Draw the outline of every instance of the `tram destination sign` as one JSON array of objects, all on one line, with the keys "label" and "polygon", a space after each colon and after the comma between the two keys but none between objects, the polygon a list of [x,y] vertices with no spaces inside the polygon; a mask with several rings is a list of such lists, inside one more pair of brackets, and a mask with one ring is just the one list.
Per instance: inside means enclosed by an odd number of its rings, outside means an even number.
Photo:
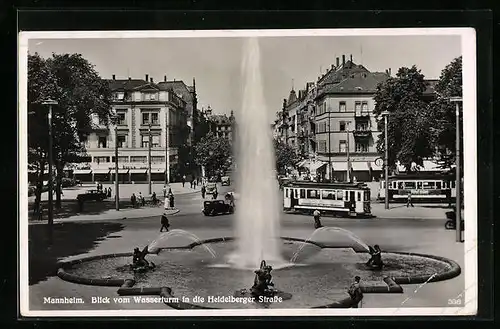
[{"label": "tram destination sign", "polygon": [[330,200],[312,199],[308,199],[306,200],[299,200],[298,204],[302,206],[311,206],[330,207],[344,207],[344,201],[342,200]]}]

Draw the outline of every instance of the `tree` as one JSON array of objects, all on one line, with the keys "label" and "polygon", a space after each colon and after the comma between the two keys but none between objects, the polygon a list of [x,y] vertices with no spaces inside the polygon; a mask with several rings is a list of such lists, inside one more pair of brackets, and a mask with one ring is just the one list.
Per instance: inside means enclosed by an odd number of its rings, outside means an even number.
[{"label": "tree", "polygon": [[300,157],[296,153],[294,149],[289,145],[277,139],[274,139],[274,145],[276,160],[276,169],[278,174],[282,175],[286,174],[286,169],[289,167],[294,167],[299,160],[300,162]]},{"label": "tree", "polygon": [[58,104],[52,106],[53,158],[56,171],[56,208],[61,206],[61,186],[64,168],[67,163],[76,161],[85,154],[85,148],[83,143],[93,127],[92,116],[96,115],[103,124],[107,125],[111,119],[111,92],[107,83],[99,77],[92,64],[85,59],[79,54],[66,54],[60,55],[54,54],[51,58],[43,59],[36,53],[28,57],[28,110],[35,113],[32,117],[28,138],[30,149],[39,150],[38,154],[43,155],[43,161],[47,161],[46,156],[48,152],[48,137],[47,106],[42,105],[43,100],[50,98],[56,100]]},{"label": "tree", "polygon": [[199,141],[195,146],[195,154],[194,159],[197,164],[206,168],[206,172],[208,176],[214,175],[219,171],[223,173],[229,169],[232,152],[231,145],[227,138],[217,137],[213,133],[209,133]]},{"label": "tree", "polygon": [[[437,156],[439,160],[440,164],[443,168],[450,168],[452,164],[455,164],[456,148],[456,122],[455,105],[450,102],[449,97],[462,97],[462,56],[456,58],[442,70],[439,80],[435,87],[437,95],[437,99],[430,104],[434,117],[431,128],[433,135],[432,141],[437,152]],[[463,159],[463,148],[461,148],[461,159]],[[461,127],[464,119],[460,116]],[[463,134],[460,134],[462,140],[461,142],[463,146]]]},{"label": "tree", "polygon": [[[422,97],[426,87],[424,76],[415,65],[410,68],[403,67],[398,70],[396,77],[388,79],[377,86],[377,91],[374,98],[376,103],[373,113],[378,117],[386,110],[390,113],[388,120],[388,129],[389,167],[394,168],[398,160],[409,172],[413,163],[422,166],[424,159],[432,155],[433,151],[431,139],[432,135],[429,129],[429,123],[433,116],[429,106]],[[385,154],[385,135],[380,133],[377,143],[377,149],[380,154]],[[378,124],[379,130],[384,131],[385,125],[384,119],[379,119]]]}]

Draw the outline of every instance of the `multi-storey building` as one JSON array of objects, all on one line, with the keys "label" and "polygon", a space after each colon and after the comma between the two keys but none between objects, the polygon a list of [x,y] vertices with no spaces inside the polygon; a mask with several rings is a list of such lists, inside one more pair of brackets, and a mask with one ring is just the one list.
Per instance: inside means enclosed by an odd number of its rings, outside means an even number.
[{"label": "multi-storey building", "polygon": [[213,114],[210,105],[207,109],[205,112],[209,125],[209,131],[213,133],[218,137],[226,138],[232,141],[233,137],[235,122],[234,112],[232,110],[229,117],[225,114]]},{"label": "multi-storey building", "polygon": [[[377,140],[380,133],[377,126],[377,118],[372,114],[375,107],[374,97],[379,83],[383,82],[391,76],[390,68],[384,72],[371,72],[362,65],[354,63],[351,56],[348,61],[344,54],[341,61],[337,56],[336,63],[325,74],[319,77],[316,85],[309,82],[304,90],[299,91],[299,97],[295,97],[295,90],[291,91],[289,98],[282,110],[277,113],[277,118],[274,123],[274,131],[278,138],[285,139],[292,145],[296,139],[298,143],[297,152],[305,158],[298,166],[308,168],[314,176],[318,175],[322,179],[329,179],[343,181],[348,178],[348,166],[350,166],[349,178],[361,181],[370,181],[381,176],[383,168],[375,163],[380,156],[377,151],[376,146]],[[427,89],[423,95],[424,100],[432,100],[435,95],[434,88],[436,80],[427,80]],[[426,170],[436,166],[428,160],[424,166]]]},{"label": "multi-storey building", "polygon": [[[115,146],[118,146],[118,154],[119,178],[120,182],[147,181],[149,162],[151,160],[151,180],[156,181],[170,180],[170,172],[179,162],[178,148],[187,142],[190,129],[187,124],[188,113],[186,101],[179,95],[166,83],[155,84],[146,74],[145,80],[128,78],[123,80],[116,79],[114,75],[112,79],[107,81],[113,94],[112,111],[116,116],[116,124],[105,126],[97,117],[92,117],[94,129],[85,142],[89,163],[84,165],[80,165],[73,171],[76,177],[85,181],[113,181],[115,166]],[[167,158],[171,170],[166,173],[167,163]],[[151,157],[149,160],[149,144],[151,140]]]}]

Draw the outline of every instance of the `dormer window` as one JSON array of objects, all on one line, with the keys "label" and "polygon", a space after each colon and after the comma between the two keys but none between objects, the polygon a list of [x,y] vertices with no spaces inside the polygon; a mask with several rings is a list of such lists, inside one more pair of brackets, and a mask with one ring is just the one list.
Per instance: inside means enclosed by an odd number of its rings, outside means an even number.
[{"label": "dormer window", "polygon": [[118,93],[114,93],[114,99],[117,100],[123,100],[124,98],[124,92],[116,92]]}]

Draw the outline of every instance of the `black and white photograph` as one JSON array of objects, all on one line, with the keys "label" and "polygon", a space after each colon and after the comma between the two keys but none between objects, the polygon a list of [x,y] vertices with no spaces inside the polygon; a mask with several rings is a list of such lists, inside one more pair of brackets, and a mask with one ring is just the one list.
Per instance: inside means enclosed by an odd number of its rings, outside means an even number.
[{"label": "black and white photograph", "polygon": [[477,308],[476,36],[472,28],[376,29],[116,31],[19,32],[19,186],[20,314],[26,317],[103,316],[287,316],[476,315]]}]

